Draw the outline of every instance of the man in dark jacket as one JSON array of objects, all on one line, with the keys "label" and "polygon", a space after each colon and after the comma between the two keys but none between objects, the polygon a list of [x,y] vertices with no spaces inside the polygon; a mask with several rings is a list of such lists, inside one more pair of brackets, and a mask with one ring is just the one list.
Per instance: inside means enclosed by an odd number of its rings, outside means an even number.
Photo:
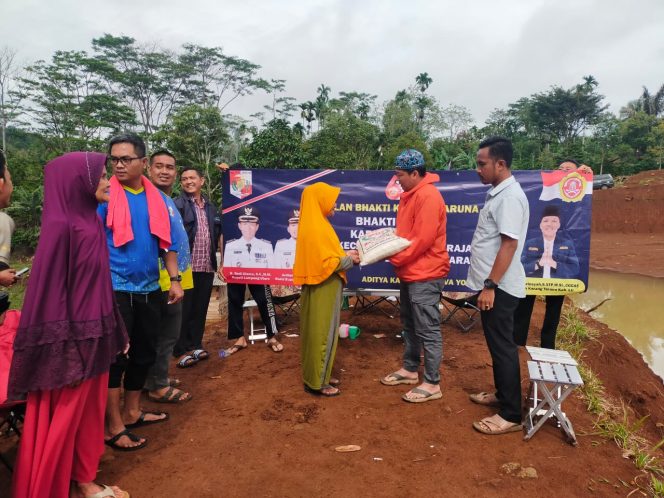
[{"label": "man in dark jacket", "polygon": [[182,327],[179,340],[174,349],[174,355],[179,357],[178,366],[182,368],[189,367],[209,357],[209,353],[203,348],[202,343],[208,307],[213,285],[214,275],[217,270],[216,255],[221,234],[221,217],[216,206],[201,193],[205,180],[201,172],[188,166],[181,173],[181,182],[182,194],[175,200],[175,204],[181,214],[190,246],[194,288],[186,292],[183,305]]}]

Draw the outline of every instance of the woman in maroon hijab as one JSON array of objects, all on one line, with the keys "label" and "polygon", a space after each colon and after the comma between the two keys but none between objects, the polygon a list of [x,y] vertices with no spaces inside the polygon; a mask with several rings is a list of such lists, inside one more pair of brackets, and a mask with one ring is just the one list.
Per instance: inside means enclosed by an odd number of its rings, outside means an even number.
[{"label": "woman in maroon hijab", "polygon": [[114,301],[109,266],[109,257],[102,222],[96,213],[97,204],[108,200],[108,182],[105,171],[106,156],[98,153],[74,152],[57,158],[46,165],[41,233],[30,276],[19,326],[16,336],[9,383],[9,399],[18,399],[27,395],[27,408],[14,479],[12,496],[17,498],[60,497],[94,498],[109,497],[128,497],[127,493],[118,488],[96,485],[94,481],[104,446],[103,429],[109,367],[118,353],[126,349],[128,338]]}]

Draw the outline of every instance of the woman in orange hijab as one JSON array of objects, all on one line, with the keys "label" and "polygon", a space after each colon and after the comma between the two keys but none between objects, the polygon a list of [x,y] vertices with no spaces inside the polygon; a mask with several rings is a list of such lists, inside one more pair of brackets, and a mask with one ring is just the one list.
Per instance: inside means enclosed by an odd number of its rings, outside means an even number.
[{"label": "woman in orange hijab", "polygon": [[359,256],[356,250],[344,252],[337,236],[328,218],[334,214],[336,201],[341,189],[319,182],[305,188],[301,198],[299,226],[293,275],[294,284],[302,286],[301,299],[300,326],[302,370],[305,391],[322,396],[335,396],[341,393],[337,387],[330,385],[330,380],[337,344],[343,286],[346,280],[345,271],[359,263]]}]

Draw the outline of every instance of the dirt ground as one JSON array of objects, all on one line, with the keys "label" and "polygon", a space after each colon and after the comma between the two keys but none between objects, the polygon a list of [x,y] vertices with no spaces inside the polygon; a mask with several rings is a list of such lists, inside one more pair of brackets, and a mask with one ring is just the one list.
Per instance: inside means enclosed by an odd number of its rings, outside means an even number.
[{"label": "dirt ground", "polygon": [[[632,489],[624,486],[640,474],[614,443],[595,434],[594,419],[578,396],[572,395],[563,405],[578,434],[578,448],[566,443],[559,429],[547,423],[529,442],[523,442],[521,433],[490,437],[474,432],[470,423],[494,412],[470,402],[467,394],[492,389],[491,360],[479,325],[466,334],[450,324],[443,325],[442,400],[416,405],[400,400],[407,386],[387,387],[378,382],[380,377],[399,367],[402,350],[399,321],[376,311],[358,316],[345,310],[341,321],[359,326],[363,332],[357,340],[340,340],[335,369],[342,382],[342,396],[325,400],[303,392],[299,368],[299,338],[282,336],[285,352],[276,354],[260,342],[226,359],[214,357],[187,370],[172,369],[195,398],[184,405],[159,405],[145,400],[145,409],[167,409],[170,421],[135,431],[150,439],[147,448],[134,453],[105,453],[98,481],[120,485],[138,497],[326,496],[626,496]],[[654,443],[664,438],[664,384],[646,365],[641,356],[620,335],[586,316],[583,318],[601,334],[586,350],[585,359],[602,381],[609,396],[623,400],[638,416],[650,415],[644,425],[645,435]],[[592,254],[593,266],[664,277],[664,251],[664,225],[658,225],[657,216],[633,236],[619,209],[608,208],[627,195],[624,187],[598,193],[594,208]],[[221,319],[208,323],[207,346],[213,353],[225,346],[226,322]],[[536,469],[537,478],[524,478],[506,474],[500,467],[511,462]],[[543,305],[537,301],[529,343],[538,343],[536,330],[542,319]],[[298,333],[297,317],[286,318],[283,334]],[[333,448],[351,443],[362,447],[355,453],[338,453]],[[525,350],[522,355],[522,388],[525,396],[528,387]],[[8,487],[8,473],[0,467],[0,496]],[[662,212],[661,198],[649,201],[658,214]],[[632,192],[653,186],[634,186]],[[618,223],[622,230],[608,230]]]}]

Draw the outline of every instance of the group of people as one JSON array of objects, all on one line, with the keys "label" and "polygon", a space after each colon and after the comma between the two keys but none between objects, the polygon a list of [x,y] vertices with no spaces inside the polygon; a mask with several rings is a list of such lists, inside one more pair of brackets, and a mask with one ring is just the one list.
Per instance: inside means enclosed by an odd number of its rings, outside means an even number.
[{"label": "group of people", "polygon": [[[135,451],[147,445],[147,439],[135,433],[139,427],[168,421],[168,412],[141,410],[141,392],[157,403],[181,403],[192,399],[192,394],[180,387],[180,380],[169,376],[170,359],[174,356],[178,367],[189,368],[210,357],[203,344],[205,322],[215,274],[223,278],[216,256],[222,242],[220,210],[202,193],[205,179],[200,170],[184,167],[180,173],[181,195],[171,198],[178,175],[175,156],[165,148],[148,155],[144,141],[135,134],[123,134],[110,140],[107,153],[75,152],[56,158],[45,166],[42,226],[16,334],[8,388],[9,400],[27,399],[24,429],[17,459],[12,493],[15,497],[68,496],[93,498],[129,496],[124,490],[94,483],[104,444],[118,451]],[[0,172],[0,202],[11,194],[11,179],[3,157]],[[0,250],[10,246],[11,233],[6,237],[2,229],[14,229],[10,217],[0,212]],[[229,322],[229,336],[236,339],[242,335],[242,307]],[[8,254],[0,271],[0,284],[7,286],[16,282],[16,270],[7,267]],[[244,285],[232,284],[233,295],[244,295]],[[274,337],[269,345],[277,352],[284,348]],[[107,178],[107,166],[113,175]]]},{"label": "group of people", "polygon": [[[476,159],[479,178],[483,184],[490,185],[471,244],[471,257],[466,286],[476,292],[485,337],[492,361],[495,392],[472,393],[469,397],[473,403],[498,408],[497,413],[473,423],[473,427],[484,434],[497,435],[521,430],[521,384],[518,347],[526,342],[535,296],[526,296],[526,265],[539,269],[539,276],[568,278],[579,269],[571,241],[554,243],[555,234],[560,225],[560,212],[549,206],[544,211],[540,227],[543,239],[542,248],[538,251],[534,241],[528,244],[529,249],[538,252],[538,257],[524,252],[529,222],[529,204],[525,194],[511,173],[512,143],[504,137],[491,137],[480,143]],[[381,383],[388,386],[415,385],[401,397],[405,402],[418,403],[441,399],[440,368],[442,357],[440,298],[450,267],[446,241],[446,211],[444,199],[435,186],[439,176],[427,171],[422,153],[409,148],[395,159],[395,176],[402,189],[396,220],[396,235],[411,241],[411,246],[389,258],[400,281],[400,310],[404,348],[401,367],[383,377]],[[336,351],[341,295],[346,270],[358,263],[358,254],[354,250],[343,252],[330,221],[340,189],[318,182],[304,189],[301,203],[300,222],[303,226],[298,240],[293,275],[294,283],[302,286],[302,305],[300,315],[302,374],[306,391],[325,396],[339,395],[339,380],[332,377],[332,367]],[[555,348],[555,336],[564,296],[547,296],[547,309],[542,335],[542,347]],[[578,169],[578,164],[566,159],[559,168],[567,171]],[[418,373],[423,356],[423,379]]]},{"label": "group of people", "polygon": [[[147,156],[145,143],[136,135],[125,134],[111,139],[107,154],[77,151],[57,158],[45,165],[42,228],[15,340],[9,383],[9,399],[27,399],[25,425],[14,476],[13,497],[127,497],[126,491],[94,482],[104,444],[120,451],[135,451],[147,445],[147,439],[133,432],[140,427],[168,421],[169,413],[143,411],[140,406],[141,391],[158,403],[182,403],[193,398],[169,372],[170,359],[175,355],[178,367],[189,368],[211,356],[202,344],[205,322],[215,274],[224,279],[216,254],[223,246],[220,211],[202,192],[206,179],[197,169],[186,167],[180,171],[181,195],[171,198],[178,173],[175,156],[164,148]],[[528,201],[511,173],[512,147],[508,139],[496,137],[481,142],[477,155],[477,171],[482,183],[491,185],[472,242],[468,286],[477,292],[485,336],[493,362],[495,392],[470,395],[472,402],[500,408],[496,414],[472,425],[485,434],[500,434],[521,429],[521,395],[517,344],[526,343],[523,331],[515,333],[515,316],[521,307],[521,325],[530,320],[532,301],[525,300],[525,274],[521,259],[528,226]],[[442,358],[439,300],[450,265],[446,241],[446,207],[435,185],[438,175],[427,172],[422,153],[410,148],[396,157],[395,174],[403,190],[397,215],[396,234],[411,241],[409,248],[389,258],[400,281],[404,349],[401,367],[380,380],[386,386],[413,385],[402,399],[417,404],[441,398],[440,369]],[[288,215],[290,237],[276,246],[293,269],[293,284],[302,288],[300,317],[302,380],[307,393],[328,397],[340,395],[340,380],[332,376],[346,271],[360,262],[357,250],[344,251],[328,218],[333,217],[340,188],[318,182],[303,189],[300,206]],[[260,239],[255,239],[261,214],[254,207],[240,211],[237,223],[245,241],[227,243],[224,259],[260,253]],[[227,352],[232,355],[246,348],[242,311],[247,285],[228,283],[228,338],[234,342]],[[269,348],[278,354],[284,347],[276,338],[277,326],[269,285],[248,285],[267,330]],[[12,285],[17,273],[7,265],[5,232],[12,221],[0,215],[0,285]],[[7,206],[12,181],[3,157],[0,169],[0,207]],[[551,244],[536,264],[554,272]],[[425,356],[422,383],[418,374],[421,354]],[[557,302],[552,305],[552,315],[560,310]]]}]

